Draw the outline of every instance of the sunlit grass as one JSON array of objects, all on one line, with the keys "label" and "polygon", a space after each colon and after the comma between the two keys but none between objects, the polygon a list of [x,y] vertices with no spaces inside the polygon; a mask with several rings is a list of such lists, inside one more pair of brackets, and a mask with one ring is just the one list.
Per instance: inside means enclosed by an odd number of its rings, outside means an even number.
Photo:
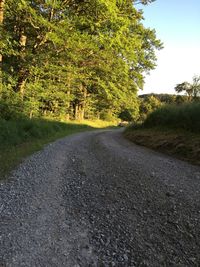
[{"label": "sunlit grass", "polygon": [[12,170],[15,166],[21,162],[23,158],[38,150],[42,149],[44,145],[55,140],[68,135],[80,132],[92,130],[99,128],[105,128],[114,125],[109,122],[98,121],[70,122],[62,122],[53,120],[41,119],[20,119],[11,121],[0,120],[0,178],[2,178]]},{"label": "sunlit grass", "polygon": [[117,126],[117,122],[113,122],[100,120],[84,120],[82,121],[76,121],[77,124],[83,124],[87,125],[91,127],[98,128],[102,128],[113,127]]}]

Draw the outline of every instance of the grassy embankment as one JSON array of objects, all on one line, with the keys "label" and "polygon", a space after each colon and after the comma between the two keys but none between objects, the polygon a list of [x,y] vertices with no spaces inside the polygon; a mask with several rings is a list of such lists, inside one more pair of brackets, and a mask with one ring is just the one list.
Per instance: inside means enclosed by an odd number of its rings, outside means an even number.
[{"label": "grassy embankment", "polygon": [[186,160],[190,162],[195,164],[200,165],[200,103],[191,103],[178,106],[164,106],[149,115],[143,124],[139,125],[131,126],[125,130],[125,135],[127,138],[140,145],[146,146],[159,151],[164,152],[171,155],[174,155],[181,159]]},{"label": "grassy embankment", "polygon": [[0,179],[4,178],[6,174],[22,161],[23,158],[38,150],[42,149],[44,145],[57,139],[71,134],[88,130],[93,130],[97,128],[103,128],[108,127],[113,125],[113,123],[101,121],[94,121],[72,122],[62,122],[50,120],[40,119],[31,119],[33,120],[26,119],[6,120],[0,119]]}]

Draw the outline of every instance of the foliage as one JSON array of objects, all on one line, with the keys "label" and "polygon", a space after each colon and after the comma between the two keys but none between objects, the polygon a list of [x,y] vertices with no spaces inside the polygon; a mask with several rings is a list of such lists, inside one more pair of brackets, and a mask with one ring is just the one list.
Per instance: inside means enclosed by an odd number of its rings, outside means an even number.
[{"label": "foliage", "polygon": [[145,121],[144,124],[145,127],[152,127],[161,126],[169,128],[182,129],[193,132],[200,133],[200,103],[198,102],[192,102],[194,103],[189,103],[180,105],[178,106],[174,105],[164,106],[158,109],[149,115]]},{"label": "foliage", "polygon": [[165,105],[168,104],[166,105],[173,104],[178,104],[185,103],[189,101],[188,96],[184,95],[167,94],[160,94],[150,93],[152,94],[147,94],[139,95],[139,98],[146,101],[147,98],[151,96],[152,96],[158,99],[161,103]]},{"label": "foliage", "polygon": [[146,101],[147,98],[152,96],[156,98],[163,104],[172,104],[176,102],[176,95],[170,94],[159,94],[152,93],[148,94],[145,94],[139,95],[139,98]]},{"label": "foliage", "polygon": [[[138,103],[136,99],[137,90],[143,86],[145,73],[154,68],[155,64],[155,50],[160,49],[162,45],[155,35],[155,31],[144,27],[142,23],[143,17],[142,13],[133,6],[139,1],[97,0],[83,1],[71,0],[67,1],[51,0],[45,1],[31,0],[6,0],[5,5],[3,27],[2,32],[4,37],[1,41],[3,60],[3,83],[4,89],[0,92],[1,100],[5,102],[7,106],[14,105],[24,114],[29,117],[48,116],[58,117],[65,115],[66,119],[98,118],[104,114],[108,114],[112,117],[116,117],[125,107],[137,110]],[[142,5],[152,1],[142,1]]]},{"label": "foliage", "polygon": [[139,110],[137,105],[135,105],[135,108],[125,108],[119,113],[118,117],[123,121],[134,122],[138,120],[139,114]]},{"label": "foliage", "polygon": [[75,122],[73,123],[68,123],[57,121],[45,119],[32,119],[32,120],[25,118],[18,118],[14,120],[5,121],[7,120],[0,119],[0,148],[6,148],[10,146],[14,146],[23,144],[31,141],[34,139],[42,139],[51,138],[54,136],[64,135],[73,132],[77,132],[80,130],[88,130],[94,128],[103,127],[107,127],[111,124],[99,121],[91,123],[85,122],[84,124]]},{"label": "foliage", "polygon": [[189,100],[198,100],[198,99],[200,96],[200,76],[197,76],[197,75],[193,77],[193,81],[191,85],[189,82],[184,82],[176,85],[175,89],[177,93],[185,92],[186,94],[187,96],[188,94]]},{"label": "foliage", "polygon": [[140,100],[139,112],[140,116],[139,119],[140,121],[144,121],[149,114],[160,107],[162,104],[160,100],[154,96],[152,95],[149,96],[145,98],[141,99]]}]

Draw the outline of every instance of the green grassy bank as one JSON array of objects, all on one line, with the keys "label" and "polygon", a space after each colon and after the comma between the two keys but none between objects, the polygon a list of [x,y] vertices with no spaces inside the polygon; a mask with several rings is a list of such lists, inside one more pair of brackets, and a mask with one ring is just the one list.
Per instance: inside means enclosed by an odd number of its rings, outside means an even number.
[{"label": "green grassy bank", "polygon": [[90,122],[86,121],[82,122],[62,122],[44,119],[26,119],[6,120],[0,119],[0,179],[4,178],[15,166],[21,162],[23,158],[43,148],[44,145],[57,139],[71,134],[84,131],[93,130],[97,128],[104,128],[113,125],[112,123],[99,121],[94,121]]},{"label": "green grassy bank", "polygon": [[200,133],[200,102],[196,103],[192,103],[185,104],[178,106],[174,105],[164,106],[158,109],[150,114],[145,121],[143,125],[148,128],[151,127],[165,127],[173,129],[181,129],[187,131],[196,133]]},{"label": "green grassy bank", "polygon": [[133,125],[127,128],[124,133],[127,138],[136,143],[140,145],[146,146],[151,148],[177,157],[195,164],[200,165],[200,103],[191,103],[178,106],[164,106],[150,114],[142,125]]}]

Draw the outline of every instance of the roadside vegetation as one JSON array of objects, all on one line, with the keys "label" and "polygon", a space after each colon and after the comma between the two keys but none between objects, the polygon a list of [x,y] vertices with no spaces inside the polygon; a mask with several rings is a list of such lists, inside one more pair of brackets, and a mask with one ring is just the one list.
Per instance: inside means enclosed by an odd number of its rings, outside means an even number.
[{"label": "roadside vegetation", "polygon": [[[158,123],[159,117],[168,112],[162,105],[175,103],[179,105],[184,102],[193,100],[198,101],[200,76],[195,76],[192,84],[186,82],[178,84],[175,89],[179,93],[186,92],[186,97],[164,95],[160,97],[154,95],[138,97],[137,92],[143,87],[145,74],[156,67],[156,50],[162,49],[163,45],[157,37],[154,29],[146,28],[143,24],[143,12],[137,8],[137,4],[149,5],[153,0],[128,1],[100,0],[82,1],[71,0],[67,1],[28,1],[0,0],[0,35],[4,37],[0,39],[0,142],[1,168],[3,173],[24,156],[42,147],[42,145],[58,138],[74,132],[91,129],[98,127],[106,127],[117,121],[140,123],[146,128]],[[156,115],[148,116],[153,112],[161,107]],[[190,130],[184,128],[183,130],[190,131],[195,127],[192,121]],[[169,122],[164,121],[159,123],[163,127]],[[186,112],[197,112],[188,107]],[[178,117],[184,111],[180,111]]]},{"label": "roadside vegetation", "polygon": [[106,127],[123,118],[124,110],[128,111],[131,119],[138,115],[138,107],[137,90],[143,86],[145,73],[155,68],[155,51],[162,48],[162,43],[156,36],[155,30],[147,28],[143,25],[143,13],[134,6],[140,3],[145,5],[152,2],[152,0],[130,1],[117,1],[97,0],[85,1],[72,0],[68,1],[28,1],[0,0],[0,58],[0,173],[5,173],[21,160],[25,156],[40,148],[45,144],[58,138],[75,132],[93,129],[97,127]]},{"label": "roadside vegetation", "polygon": [[163,106],[151,113],[143,123],[144,127],[165,127],[173,129],[180,129],[191,132],[196,133],[200,133],[200,103],[198,103],[192,102],[194,103],[190,103],[179,105],[180,106],[173,105]]},{"label": "roadside vegetation", "polygon": [[94,121],[86,121],[82,122],[78,121],[70,122],[62,122],[50,119],[33,119],[31,120],[27,118],[18,118],[14,120],[10,120],[0,119],[0,179],[4,178],[15,166],[21,162],[23,158],[29,155],[38,150],[42,149],[44,145],[55,140],[68,135],[80,132],[113,126],[117,123],[111,122],[107,122],[98,120]]},{"label": "roadside vegetation", "polygon": [[200,165],[200,101],[177,105],[164,105],[159,108],[148,115],[146,119],[142,123],[133,125],[129,127],[125,130],[125,136],[129,139],[138,144],[152,148],[170,154],[175,155],[180,158],[191,162]]}]

